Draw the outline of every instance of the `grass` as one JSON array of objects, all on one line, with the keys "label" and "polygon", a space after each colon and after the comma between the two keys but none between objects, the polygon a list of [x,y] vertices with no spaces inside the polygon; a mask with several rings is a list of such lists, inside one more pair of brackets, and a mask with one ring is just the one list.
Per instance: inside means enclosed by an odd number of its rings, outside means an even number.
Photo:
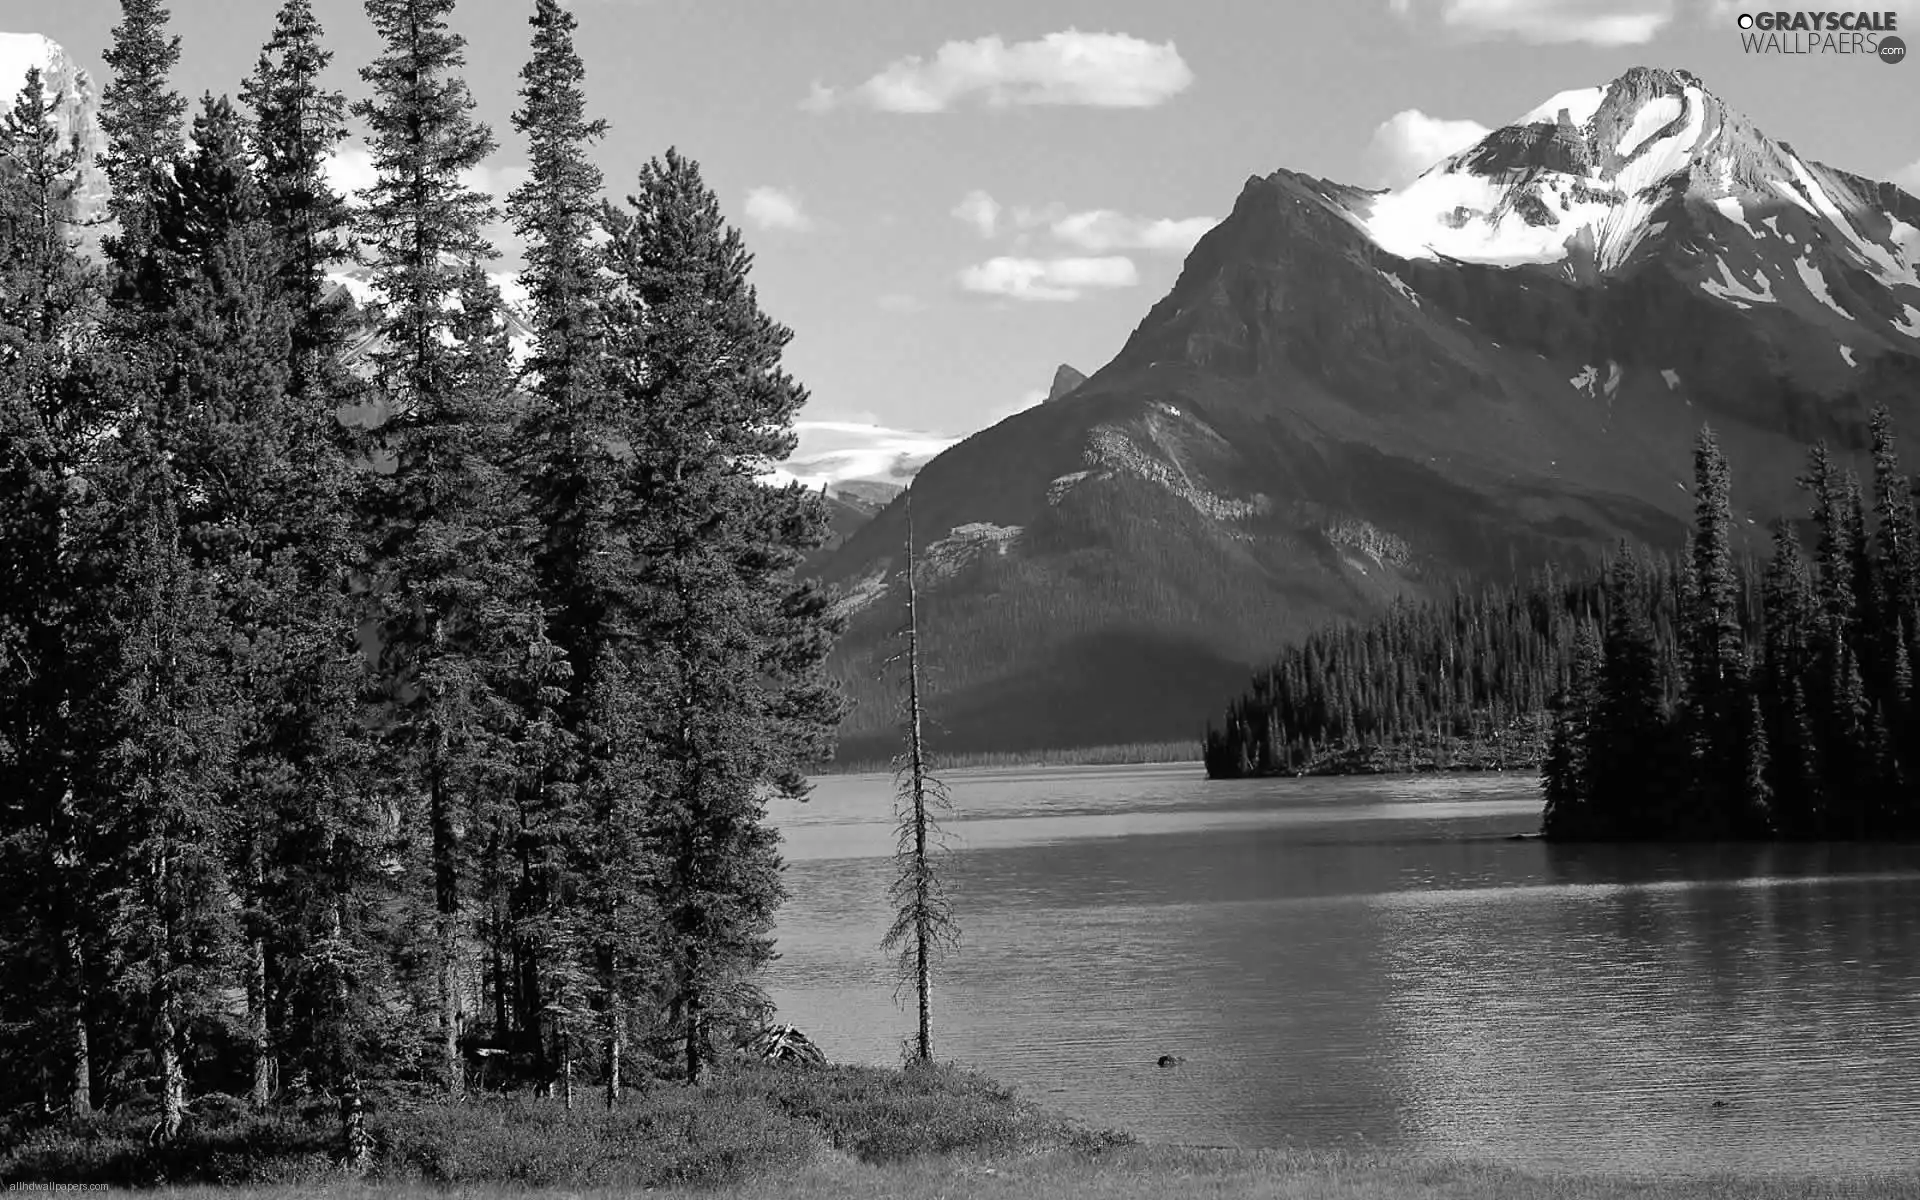
[{"label": "grass", "polygon": [[[664,1187],[651,1192],[653,1196],[741,1200],[1187,1200],[1653,1200],[1909,1200],[1920,1192],[1920,1176],[1825,1180],[1719,1177],[1670,1181],[1639,1180],[1621,1176],[1535,1175],[1490,1165],[1415,1162],[1387,1157],[1135,1146],[1092,1152],[1066,1150],[986,1160],[950,1155],[873,1164],[845,1154],[827,1154],[799,1168],[762,1172],[716,1187]],[[457,1185],[428,1191],[417,1184],[318,1182],[259,1190],[255,1193],[295,1200],[393,1200],[427,1195],[485,1200],[528,1195],[528,1189],[514,1184]],[[613,1200],[633,1193],[611,1185],[566,1191],[566,1200]],[[183,1200],[216,1200],[213,1189],[202,1187],[169,1191]]]},{"label": "grass", "polygon": [[[879,1166],[941,1155],[992,1159],[1055,1152],[1086,1156],[1132,1141],[1123,1134],[1093,1132],[1035,1106],[982,1076],[950,1068],[790,1067],[738,1062],[700,1088],[655,1083],[611,1112],[584,1096],[572,1111],[552,1099],[484,1097],[462,1103],[394,1102],[369,1115],[376,1148],[370,1179],[374,1185],[502,1188],[716,1188],[840,1161]],[[1,1140],[0,1183],[126,1186],[199,1185],[335,1190],[342,1185],[329,1157],[334,1130],[328,1106],[257,1116],[212,1103],[170,1147],[150,1145],[151,1113],[99,1117],[71,1128],[30,1129]]]},{"label": "grass", "polygon": [[1533,1174],[1489,1164],[1419,1161],[1387,1154],[1241,1150],[1139,1145],[1124,1134],[1089,1130],[1022,1099],[989,1079],[956,1069],[798,1068],[739,1063],[700,1089],[656,1084],[612,1114],[584,1102],[571,1113],[554,1101],[491,1098],[462,1104],[395,1105],[374,1115],[378,1160],[367,1178],[346,1179],[327,1160],[329,1125],[319,1114],[252,1117],[215,1106],[170,1150],[158,1151],[145,1143],[146,1118],[103,1118],[73,1131],[36,1133],[0,1155],[0,1185],[113,1185],[191,1200],[257,1194],[289,1200],[391,1200],[427,1196],[483,1199],[545,1194],[587,1200],[635,1194],[726,1200],[1123,1200],[1201,1197],[1214,1200],[1870,1200],[1920,1196],[1920,1176],[1838,1179],[1716,1177],[1654,1181],[1606,1174]]}]

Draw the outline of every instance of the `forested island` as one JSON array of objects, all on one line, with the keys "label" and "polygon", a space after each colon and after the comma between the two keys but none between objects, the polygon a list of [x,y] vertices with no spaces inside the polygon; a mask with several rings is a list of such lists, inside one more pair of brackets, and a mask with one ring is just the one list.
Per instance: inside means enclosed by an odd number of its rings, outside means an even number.
[{"label": "forested island", "polygon": [[[1729,470],[1710,429],[1703,429],[1695,450],[1695,525],[1679,557],[1619,546],[1598,569],[1566,576],[1547,569],[1521,587],[1490,587],[1430,604],[1398,604],[1377,621],[1328,629],[1285,653],[1206,733],[1206,765],[1212,778],[1459,767],[1541,769],[1546,795],[1543,832],[1565,839],[1872,839],[1920,834],[1920,719],[1912,668],[1920,647],[1920,535],[1914,480],[1901,468],[1887,412],[1871,415],[1872,480],[1864,484],[1820,443],[1798,482],[1811,499],[1806,522],[1776,521],[1769,562],[1740,562],[1734,554]],[[1802,548],[1801,524],[1811,531],[1811,554]]]}]

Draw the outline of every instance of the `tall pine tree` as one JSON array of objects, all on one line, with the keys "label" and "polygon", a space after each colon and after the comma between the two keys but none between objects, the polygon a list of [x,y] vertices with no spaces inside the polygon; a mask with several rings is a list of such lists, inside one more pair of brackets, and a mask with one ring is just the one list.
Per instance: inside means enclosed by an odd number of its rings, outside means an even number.
[{"label": "tall pine tree", "polygon": [[747,277],[752,260],[692,161],[671,150],[645,167],[626,209],[608,208],[608,264],[617,278],[610,351],[631,428],[635,570],[640,592],[634,625],[649,653],[633,667],[643,702],[641,755],[674,1021],[689,1081],[703,1078],[717,1029],[765,1015],[755,974],[771,955],[771,920],[782,895],[776,833],[765,822],[765,793],[804,796],[803,768],[825,755],[842,706],[821,668],[837,627],[823,591],[795,580],[803,555],[826,536],[821,499],[808,488],[774,488],[757,478],[793,450],[792,422],[806,394],[779,366],[791,333],[761,312]]},{"label": "tall pine tree", "polygon": [[495,654],[501,650],[501,606],[515,595],[498,578],[510,565],[500,543],[501,480],[496,466],[506,399],[473,374],[490,370],[455,338],[459,303],[476,264],[495,256],[483,232],[494,211],[490,199],[461,180],[495,148],[491,134],[473,115],[475,103],[463,78],[464,39],[447,28],[456,0],[366,0],[366,10],[385,47],[361,74],[374,93],[353,108],[367,125],[377,181],[364,195],[357,222],[381,298],[375,366],[377,399],[386,419],[380,435],[398,466],[374,500],[382,672],[393,728],[394,765],[408,803],[417,801],[433,927],[430,980],[421,981],[435,997],[434,1071],[449,1094],[461,1091],[463,1075],[458,1047],[463,1010],[458,978],[466,851],[459,836],[475,789],[496,782],[495,736],[500,716]]},{"label": "tall pine tree", "polygon": [[[627,506],[617,501],[622,471],[615,449],[624,437],[600,363],[605,290],[593,241],[603,179],[587,154],[607,126],[587,116],[584,66],[573,41],[578,22],[557,0],[538,0],[532,18],[532,55],[522,72],[521,103],[512,122],[530,140],[529,180],[511,195],[506,209],[526,249],[522,282],[529,297],[534,343],[525,371],[526,408],[520,438],[522,475],[538,530],[534,562],[539,601],[572,672],[559,710],[562,751],[525,806],[523,862],[531,864],[520,884],[528,907],[523,944],[534,960],[524,965],[519,1026],[537,1035],[537,1010],[567,1014],[583,989],[577,968],[589,967],[600,1032],[607,1104],[620,1100],[630,1007],[651,923],[637,887],[634,792],[621,765],[622,662],[637,649],[627,633],[627,550],[616,523]],[[557,909],[570,877],[578,877],[585,910],[568,917]],[[585,850],[578,855],[562,852],[569,843]]]},{"label": "tall pine tree", "polygon": [[84,1118],[93,1108],[93,974],[99,957],[95,822],[85,806],[79,777],[103,747],[89,738],[97,698],[90,695],[83,631],[98,588],[76,534],[110,416],[96,386],[101,279],[79,256],[73,235],[80,157],[77,142],[63,142],[54,128],[54,104],[36,68],[0,117],[0,664],[0,769],[12,785],[0,792],[0,965],[10,978],[43,980],[34,993],[10,989],[0,1027],[19,1031],[11,1062],[38,1062],[40,1070],[13,1072],[13,1089],[39,1085],[43,1109]]}]

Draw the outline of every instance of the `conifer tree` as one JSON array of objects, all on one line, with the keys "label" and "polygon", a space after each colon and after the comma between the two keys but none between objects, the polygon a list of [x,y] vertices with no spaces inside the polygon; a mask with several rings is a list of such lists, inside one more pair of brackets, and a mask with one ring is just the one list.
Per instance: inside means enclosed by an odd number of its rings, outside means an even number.
[{"label": "conifer tree", "polygon": [[96,825],[86,807],[79,778],[101,749],[85,716],[99,709],[82,673],[88,656],[82,633],[96,588],[77,536],[108,415],[94,381],[101,280],[78,255],[72,234],[80,160],[77,142],[62,143],[53,124],[54,104],[36,67],[0,117],[0,663],[0,769],[11,784],[0,795],[0,966],[11,978],[44,980],[34,996],[11,992],[0,1024],[21,1031],[19,1063],[39,1059],[53,1083],[41,1098],[44,1108],[83,1118],[92,1110],[94,970],[98,960],[97,859],[90,845]]},{"label": "conifer tree", "polygon": [[334,56],[323,44],[323,31],[308,0],[284,0],[254,74],[245,82],[240,96],[253,112],[252,141],[267,218],[280,234],[283,246],[281,281],[293,316],[291,392],[311,399],[318,388],[339,383],[313,377],[333,361],[333,352],[344,335],[342,305],[326,303],[327,269],[348,256],[349,209],[325,177],[325,161],[345,134],[346,103],[343,94],[325,88],[319,80]]},{"label": "conifer tree", "polygon": [[773,488],[756,477],[793,450],[792,422],[806,394],[779,366],[791,333],[761,312],[747,276],[752,260],[692,161],[671,151],[644,167],[628,207],[607,209],[608,264],[617,279],[609,350],[631,430],[635,572],[641,595],[633,621],[649,655],[634,664],[634,682],[645,701],[640,752],[649,807],[647,834],[659,862],[657,890],[674,1020],[690,1082],[702,1078],[718,1025],[761,1018],[765,1002],[753,978],[771,954],[770,926],[782,892],[776,834],[764,821],[765,789],[790,797],[805,796],[804,767],[825,757],[842,705],[820,669],[838,626],[819,587],[794,581],[803,555],[826,537],[825,511],[817,495],[804,487]]},{"label": "conifer tree", "polygon": [[111,187],[109,209],[119,228],[106,244],[110,258],[130,272],[146,250],[151,236],[153,212],[168,169],[178,151],[186,103],[169,85],[169,77],[180,55],[180,37],[167,33],[171,13],[156,0],[120,0],[122,20],[112,31],[113,44],[103,55],[114,76],[102,92],[99,122],[107,143],[102,162]]},{"label": "conifer tree", "polygon": [[1746,729],[1750,709],[1744,639],[1738,609],[1739,589],[1732,558],[1730,472],[1711,429],[1703,427],[1695,445],[1696,522],[1691,549],[1691,610],[1684,615],[1688,638],[1686,721],[1692,777],[1692,802],[1681,823],[1697,837],[1742,838],[1763,835],[1768,820],[1763,797],[1752,785],[1764,774],[1745,758],[1758,744]]},{"label": "conifer tree", "polygon": [[497,470],[505,396],[465,392],[478,361],[453,344],[457,305],[476,265],[495,256],[482,227],[494,215],[490,200],[460,179],[495,149],[491,133],[472,116],[475,103],[463,78],[464,39],[446,27],[456,0],[366,0],[366,10],[384,45],[380,56],[360,73],[374,93],[352,109],[367,125],[376,178],[357,217],[361,240],[373,257],[375,285],[382,297],[374,364],[377,399],[387,415],[381,434],[398,467],[378,489],[376,567],[380,575],[382,668],[390,704],[399,777],[426,806],[422,814],[433,917],[432,990],[436,996],[436,1072],[449,1094],[460,1092],[458,953],[463,916],[460,824],[473,789],[495,782],[499,697],[496,685],[504,632],[500,624],[515,594],[497,575],[512,568],[496,524],[502,481]]},{"label": "conifer tree", "polygon": [[1791,521],[1776,520],[1773,533],[1775,551],[1767,572],[1763,605],[1765,640],[1760,692],[1767,721],[1773,773],[1771,782],[1778,831],[1784,836],[1799,838],[1814,836],[1822,807],[1817,741],[1806,702],[1805,681],[1816,660],[1815,602],[1811,580]]},{"label": "conifer tree", "polygon": [[1589,784],[1600,827],[1625,840],[1667,837],[1675,816],[1658,797],[1674,781],[1660,777],[1671,772],[1668,757],[1671,743],[1665,708],[1663,671],[1649,611],[1646,580],[1633,556],[1622,545],[1611,564],[1606,591],[1607,623],[1594,729],[1588,745]]},{"label": "conifer tree", "polygon": [[[591,954],[609,1107],[621,1098],[627,1014],[648,926],[632,869],[637,848],[627,836],[635,798],[620,766],[621,658],[635,653],[623,630],[625,550],[614,523],[624,506],[616,502],[621,473],[613,449],[623,437],[600,366],[604,294],[593,240],[603,178],[587,154],[607,125],[587,117],[583,64],[573,42],[578,21],[555,0],[538,0],[532,18],[532,54],[522,73],[521,104],[512,121],[530,142],[530,179],[508,199],[507,210],[527,250],[522,280],[529,297],[535,342],[524,375],[529,402],[520,434],[524,482],[539,529],[534,559],[538,597],[571,670],[559,716],[569,766],[542,785],[538,824],[543,838],[582,837],[590,850],[577,861],[592,908],[580,914]],[[553,847],[536,847],[527,857],[548,864],[542,876],[523,884],[535,896],[557,897],[567,866]],[[533,970],[551,972],[556,990],[571,978],[573,949],[560,948],[561,929],[549,923],[540,939],[553,948]]]},{"label": "conifer tree", "polygon": [[1580,839],[1604,836],[1609,832],[1593,801],[1592,733],[1598,709],[1601,654],[1598,640],[1590,626],[1583,624],[1576,630],[1568,683],[1554,703],[1554,719],[1542,772],[1545,803],[1541,833],[1551,839]]}]

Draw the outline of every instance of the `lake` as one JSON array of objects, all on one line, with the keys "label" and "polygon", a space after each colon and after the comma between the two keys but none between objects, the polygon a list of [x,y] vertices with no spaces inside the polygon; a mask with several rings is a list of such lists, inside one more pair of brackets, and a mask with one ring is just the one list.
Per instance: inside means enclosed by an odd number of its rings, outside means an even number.
[{"label": "lake", "polygon": [[[1560,847],[1508,836],[1538,829],[1540,799],[1531,775],[1208,782],[1198,766],[955,772],[947,877],[965,937],[935,979],[936,1054],[979,1069],[1058,1109],[1156,1141],[1239,1146],[1355,1147],[1500,1161],[1532,1169],[1772,1173],[1913,1170],[1920,1155],[1920,846]],[[776,806],[790,868],[770,989],[780,1011],[838,1061],[898,1063],[912,1023],[877,944],[887,924],[892,781],[879,775],[823,778],[809,804]],[[1162,1053],[1188,1060],[1161,1070]]]}]

